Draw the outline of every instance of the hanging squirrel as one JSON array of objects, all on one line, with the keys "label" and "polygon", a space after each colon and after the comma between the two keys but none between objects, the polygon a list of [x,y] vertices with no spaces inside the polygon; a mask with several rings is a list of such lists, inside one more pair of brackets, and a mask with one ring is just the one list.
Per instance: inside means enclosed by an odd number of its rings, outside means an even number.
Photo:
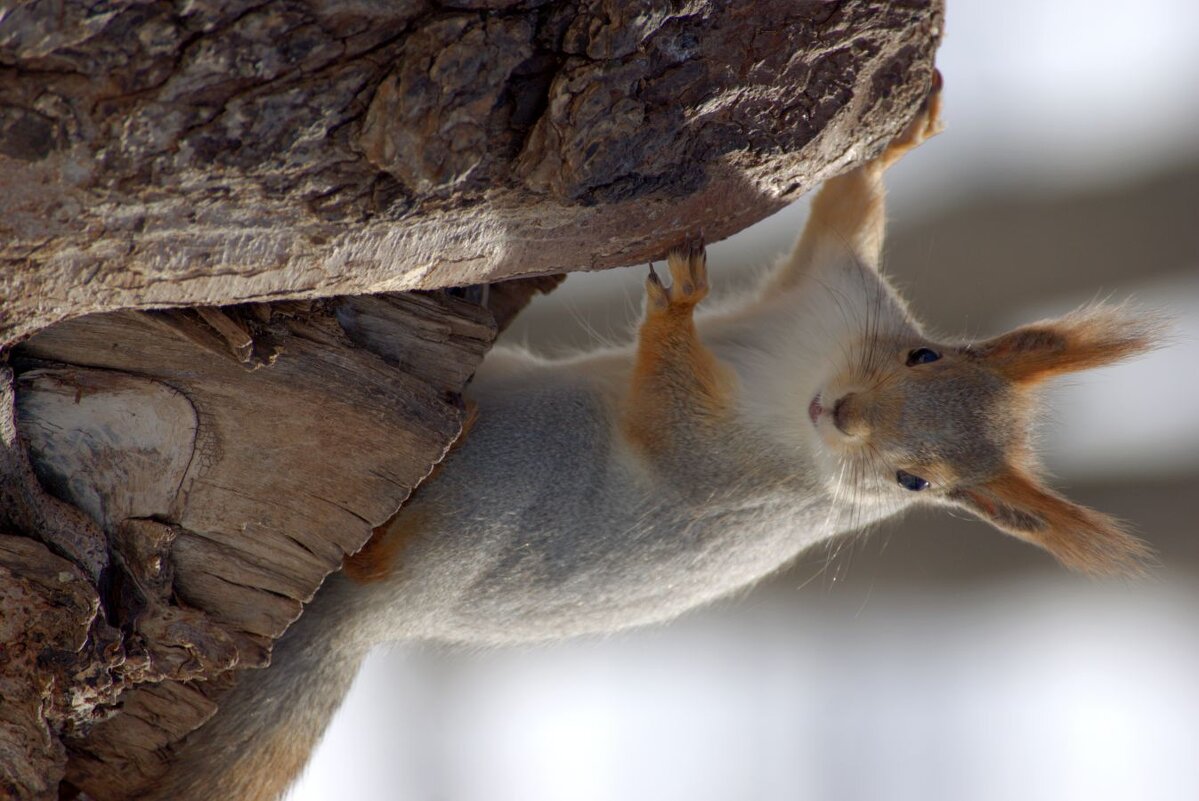
[{"label": "hanging squirrel", "polygon": [[478,421],[435,476],[322,590],[276,646],[271,668],[246,672],[210,722],[182,742],[168,775],[148,798],[275,800],[301,770],[371,647],[389,639],[493,645],[555,639],[658,622],[752,584],[790,562],[805,548],[925,503],[966,510],[1010,534],[1041,547],[1071,568],[1098,574],[1135,572],[1148,552],[1144,545],[1106,515],[1073,504],[1040,483],[1028,440],[1037,384],[1055,375],[1105,365],[1154,346],[1156,324],[1126,308],[1097,305],[979,342],[933,342],[878,270],[884,233],[883,170],[938,129],[939,79],[916,119],[878,158],[827,181],[815,199],[801,238],[754,298],[738,309],[696,319],[693,311],[709,291],[704,250],[695,244],[669,253],[670,287],[650,271],[645,312],[635,344],[553,362],[503,348],[491,353],[469,388]]}]

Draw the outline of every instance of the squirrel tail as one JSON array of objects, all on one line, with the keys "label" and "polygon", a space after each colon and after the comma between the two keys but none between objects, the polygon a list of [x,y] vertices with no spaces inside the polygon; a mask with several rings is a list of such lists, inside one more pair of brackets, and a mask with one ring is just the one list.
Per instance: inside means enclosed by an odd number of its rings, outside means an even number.
[{"label": "squirrel tail", "polygon": [[371,643],[357,628],[351,585],[335,573],[274,647],[271,667],[241,672],[236,686],[219,699],[220,708],[213,718],[178,744],[170,769],[142,799],[146,801],[198,801],[218,798],[245,801],[273,801],[282,796],[304,767],[310,755],[345,696]]}]

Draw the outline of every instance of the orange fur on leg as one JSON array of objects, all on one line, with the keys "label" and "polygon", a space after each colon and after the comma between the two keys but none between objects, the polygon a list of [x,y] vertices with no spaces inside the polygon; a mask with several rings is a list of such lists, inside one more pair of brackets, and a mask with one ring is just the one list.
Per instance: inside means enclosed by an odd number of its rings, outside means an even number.
[{"label": "orange fur on leg", "polygon": [[906,153],[940,131],[941,82],[939,73],[935,72],[929,94],[919,112],[900,135],[876,158],[826,181],[813,200],[804,230],[786,265],[777,273],[768,290],[773,292],[791,287],[831,250],[840,253],[846,251],[861,262],[876,267],[880,265],[885,226],[885,195],[883,183],[883,172]]},{"label": "orange fur on leg", "polygon": [[735,379],[730,369],[720,363],[712,352],[700,342],[693,320],[694,307],[707,295],[708,288],[705,256],[701,246],[688,250],[673,250],[667,259],[673,280],[669,289],[663,286],[652,271],[647,282],[648,300],[646,318],[639,331],[638,345],[624,412],[624,431],[631,441],[652,452],[669,446],[672,433],[681,425],[702,425],[721,422],[731,409],[735,390]]},{"label": "orange fur on leg", "polygon": [[356,553],[346,558],[343,567],[344,574],[353,581],[362,584],[380,581],[391,575],[397,565],[399,555],[414,536],[426,527],[429,515],[424,509],[406,507],[400,510],[388,523],[374,529],[371,539]]}]

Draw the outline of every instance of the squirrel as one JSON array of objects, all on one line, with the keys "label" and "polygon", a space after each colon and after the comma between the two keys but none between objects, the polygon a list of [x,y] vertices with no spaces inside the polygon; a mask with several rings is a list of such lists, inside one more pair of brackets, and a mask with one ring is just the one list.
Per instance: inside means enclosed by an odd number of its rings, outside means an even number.
[{"label": "squirrel", "polygon": [[1115,520],[1066,500],[1041,482],[1028,437],[1038,384],[1052,376],[1106,364],[1152,348],[1159,334],[1152,318],[1120,306],[1096,305],[978,342],[932,340],[879,270],[884,231],[883,173],[898,157],[939,131],[940,81],[938,75],[919,114],[880,156],[823,183],[795,248],[742,307],[695,319],[695,308],[709,292],[705,253],[697,242],[668,253],[669,287],[649,268],[644,316],[635,344],[549,362],[518,350],[498,349],[488,356],[469,389],[478,418],[436,474],[322,589],[276,646],[271,668],[243,673],[212,720],[180,743],[169,771],[147,799],[276,799],[301,770],[371,647],[385,640],[419,640],[494,645],[556,639],[659,622],[748,586],[783,567],[811,545],[866,527],[920,503],[963,509],[1048,552],[1069,567],[1097,574],[1135,573],[1149,550]]}]

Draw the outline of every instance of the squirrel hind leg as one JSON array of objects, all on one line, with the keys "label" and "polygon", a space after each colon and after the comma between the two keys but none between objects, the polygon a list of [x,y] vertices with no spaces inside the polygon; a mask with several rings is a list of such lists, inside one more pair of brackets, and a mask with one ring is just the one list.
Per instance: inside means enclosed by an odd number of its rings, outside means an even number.
[{"label": "squirrel hind leg", "polygon": [[671,251],[667,259],[672,281],[669,287],[664,286],[652,268],[646,283],[647,299],[646,316],[640,327],[636,354],[622,413],[624,433],[646,452],[660,453],[672,450],[681,442],[693,440],[692,429],[724,419],[731,408],[735,386],[734,374],[700,340],[693,318],[694,308],[708,293],[709,287],[705,253],[702,244],[694,243]]},{"label": "squirrel hind leg", "polygon": [[647,314],[652,315],[672,312],[689,314],[707,296],[709,289],[705,250],[702,243],[695,242],[674,248],[668,253],[667,262],[671,277],[671,286],[665,287],[651,267],[646,286],[649,303]]}]

